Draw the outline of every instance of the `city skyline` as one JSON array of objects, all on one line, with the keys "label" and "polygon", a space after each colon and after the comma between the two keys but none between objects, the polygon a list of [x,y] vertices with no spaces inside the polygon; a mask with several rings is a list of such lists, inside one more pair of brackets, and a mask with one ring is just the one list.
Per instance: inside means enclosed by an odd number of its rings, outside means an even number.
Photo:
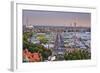
[{"label": "city skyline", "polygon": [[76,12],[65,12],[51,11],[46,11],[32,10],[23,10],[23,25],[43,25],[56,26],[54,25],[58,26],[56,25],[61,26],[74,26],[74,23],[76,23],[76,26],[79,27],[90,27],[91,25],[91,14],[89,13],[84,13],[80,12],[82,13]]}]

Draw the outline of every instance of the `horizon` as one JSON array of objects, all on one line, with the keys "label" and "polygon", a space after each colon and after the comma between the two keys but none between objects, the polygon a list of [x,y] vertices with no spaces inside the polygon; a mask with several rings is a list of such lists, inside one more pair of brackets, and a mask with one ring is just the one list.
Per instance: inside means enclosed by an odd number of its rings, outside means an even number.
[{"label": "horizon", "polygon": [[[50,25],[22,25],[25,26],[37,26],[41,27],[39,26],[48,27],[74,27],[76,26],[67,26],[63,25],[65,26],[61,25],[52,25],[54,26]],[[91,27],[87,27],[83,26],[85,27],[78,26],[75,27],[81,28],[89,28]]]},{"label": "horizon", "polygon": [[77,24],[74,26],[79,27],[91,27],[91,14],[89,13],[84,13],[80,12],[82,13],[78,12],[67,12],[53,11],[47,11],[33,10],[23,10],[23,25],[31,25],[46,26],[62,26],[73,27],[75,22]]}]

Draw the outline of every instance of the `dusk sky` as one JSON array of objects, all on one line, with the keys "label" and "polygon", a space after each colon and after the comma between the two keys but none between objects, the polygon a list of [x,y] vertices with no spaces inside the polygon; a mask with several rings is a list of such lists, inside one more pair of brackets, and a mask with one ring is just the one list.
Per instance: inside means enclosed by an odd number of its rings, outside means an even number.
[{"label": "dusk sky", "polygon": [[30,10],[23,10],[23,25],[48,25],[52,26],[56,25],[63,26],[73,26],[75,22],[77,27],[78,26],[81,27],[81,26],[84,27],[90,27],[91,25],[91,14],[89,13],[85,13],[71,12],[62,12],[48,11],[44,11]]}]

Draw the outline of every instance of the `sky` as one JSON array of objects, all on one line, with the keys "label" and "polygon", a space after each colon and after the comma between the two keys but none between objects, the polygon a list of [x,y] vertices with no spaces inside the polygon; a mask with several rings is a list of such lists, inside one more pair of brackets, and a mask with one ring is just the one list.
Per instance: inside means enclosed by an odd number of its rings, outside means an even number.
[{"label": "sky", "polygon": [[56,26],[54,25],[59,26],[74,26],[74,23],[76,23],[77,28],[78,26],[81,27],[90,27],[91,25],[91,14],[89,13],[84,13],[80,12],[82,13],[76,12],[65,12],[51,11],[46,11],[32,10],[23,10],[22,21],[23,19],[23,25],[43,25]]}]

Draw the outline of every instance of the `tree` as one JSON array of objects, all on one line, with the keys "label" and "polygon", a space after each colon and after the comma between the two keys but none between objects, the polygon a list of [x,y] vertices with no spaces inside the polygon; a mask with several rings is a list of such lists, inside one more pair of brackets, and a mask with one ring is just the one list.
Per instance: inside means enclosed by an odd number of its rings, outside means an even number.
[{"label": "tree", "polygon": [[[28,40],[32,35],[32,33],[26,32],[24,33],[23,34],[23,50],[27,48],[29,52],[34,53],[35,52],[36,54],[36,52],[41,54],[42,58],[43,61],[48,59],[49,56],[53,54],[52,53],[51,50],[44,47],[43,45],[39,44],[35,44],[28,41]],[[46,37],[44,36],[46,35],[38,35],[37,37],[41,43],[46,44],[48,41]]]},{"label": "tree", "polygon": [[40,42],[41,45],[43,43],[44,44],[48,43],[48,38],[47,40],[46,36],[41,34],[42,35],[38,35],[37,38]]},{"label": "tree", "polygon": [[77,50],[72,52],[66,53],[64,55],[65,60],[76,60],[89,59],[91,58],[91,53],[90,53],[86,50]]}]

